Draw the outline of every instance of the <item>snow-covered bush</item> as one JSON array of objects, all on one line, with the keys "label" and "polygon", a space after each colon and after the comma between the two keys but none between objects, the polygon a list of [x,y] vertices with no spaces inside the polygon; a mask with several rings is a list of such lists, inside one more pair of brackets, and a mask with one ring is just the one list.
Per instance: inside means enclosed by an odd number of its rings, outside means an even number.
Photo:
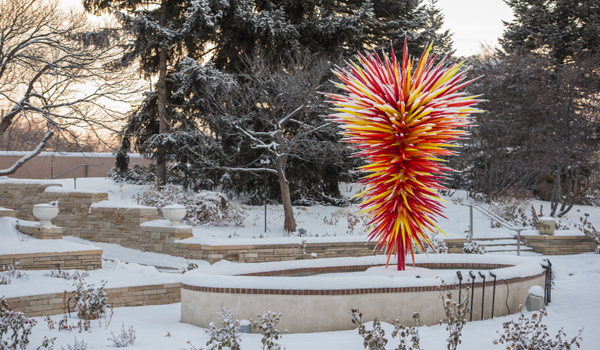
[{"label": "snow-covered bush", "polygon": [[352,323],[357,325],[359,335],[363,337],[363,345],[365,349],[370,350],[385,350],[385,346],[388,341],[385,337],[385,331],[381,327],[380,321],[376,317],[373,323],[373,327],[371,330],[367,330],[362,320],[362,313],[357,309],[352,309],[350,313],[352,317]]},{"label": "snow-covered bush", "polygon": [[469,289],[467,286],[465,295],[468,295],[464,299],[457,302],[452,300],[452,292],[447,291],[444,297],[444,290],[447,289],[443,280],[439,290],[441,300],[442,300],[445,313],[445,319],[440,321],[440,325],[442,322],[446,323],[446,330],[450,333],[447,339],[447,350],[455,350],[461,342],[462,330],[467,321],[466,315],[470,312],[468,294]]},{"label": "snow-covered bush", "polygon": [[499,195],[494,195],[490,196],[490,209],[493,213],[506,220],[512,222],[517,217],[518,209],[522,209],[529,204],[529,201],[533,196],[531,192],[525,189],[517,187],[511,187],[504,191]]},{"label": "snow-covered bush", "polygon": [[547,327],[543,322],[543,317],[548,315],[544,310],[540,312],[532,314],[531,319],[521,313],[519,318],[516,322],[513,320],[503,323],[503,333],[497,332],[501,337],[494,340],[493,344],[507,344],[506,348],[510,350],[525,350],[529,349],[542,350],[566,350],[574,348],[575,344],[579,349],[582,339],[581,334],[583,330],[580,330],[577,336],[570,340],[563,340],[566,334],[561,327],[556,336],[552,337],[548,334]]},{"label": "snow-covered bush", "polygon": [[580,217],[581,226],[578,226],[579,230],[585,234],[587,236],[593,239],[597,245],[597,247],[595,251],[596,254],[600,254],[600,232],[587,220],[587,216],[584,218]]},{"label": "snow-covered bush", "polygon": [[400,343],[396,350],[408,350],[413,349],[420,350],[420,336],[418,330],[420,323],[420,315],[416,311],[413,315],[413,319],[417,325],[413,326],[405,326],[399,323],[399,320],[395,320],[395,326],[392,332],[392,338],[399,338]]},{"label": "snow-covered bush", "polygon": [[67,344],[67,348],[61,347],[62,350],[87,350],[88,348],[88,344],[82,339],[81,341],[77,341],[76,337],[74,337],[74,343],[72,346],[69,344]]},{"label": "snow-covered bush", "polygon": [[135,163],[132,168],[129,168],[125,171],[120,171],[116,166],[110,169],[107,176],[115,182],[118,183],[134,184],[139,185],[145,185],[153,183],[155,180],[155,169],[153,169],[154,165],[147,167]]},{"label": "snow-covered bush", "polygon": [[223,305],[222,310],[216,314],[218,314],[222,323],[222,328],[217,328],[215,324],[211,322],[206,332],[210,337],[209,341],[206,344],[207,348],[196,348],[188,341],[193,350],[221,350],[225,349],[234,350],[241,350],[241,342],[239,330],[240,330],[240,324],[239,320],[233,320],[232,311],[228,311]]},{"label": "snow-covered bush", "polygon": [[89,276],[89,273],[84,271],[83,272],[77,271],[72,272],[72,273],[65,271],[56,271],[52,270],[51,269],[50,274],[45,274],[44,276],[55,278],[60,278],[68,280],[77,280],[85,278]]},{"label": "snow-covered bush", "polygon": [[216,225],[221,225],[227,222],[232,222],[237,226],[242,226],[246,214],[241,207],[229,201],[225,195],[221,193],[208,191],[200,191],[191,196],[187,196],[180,186],[167,185],[159,189],[153,186],[146,187],[139,198],[140,204],[157,207],[160,210],[167,205],[176,204],[184,205],[186,208],[186,217],[181,221],[192,226],[207,225],[211,226]]},{"label": "snow-covered bush", "polygon": [[19,261],[15,259],[13,263],[8,265],[4,265],[2,268],[3,271],[0,271],[0,285],[6,285],[11,283],[12,279],[28,279],[28,275],[25,273],[19,270]]},{"label": "snow-covered bush", "polygon": [[[13,312],[8,309],[8,305],[4,297],[0,297],[0,349],[13,350],[26,350],[29,343],[29,337],[33,328],[37,322],[34,320],[27,317],[21,312]],[[38,350],[45,349],[52,349],[53,347],[54,339],[50,339],[44,338],[41,346],[37,348]]]},{"label": "snow-covered bush", "polygon": [[94,320],[103,317],[108,325],[112,316],[112,308],[110,304],[108,304],[108,298],[105,286],[107,282],[103,280],[103,284],[97,288],[93,285],[89,285],[83,278],[75,281],[74,285],[76,288],[74,298],[76,302],[76,309],[79,320],[78,328],[79,327],[81,331],[90,329],[90,320]]},{"label": "snow-covered bush", "polygon": [[258,331],[262,336],[261,342],[263,350],[284,350],[286,349],[276,342],[282,336],[279,330],[274,327],[280,322],[281,314],[277,314],[273,312],[268,311],[265,315],[258,314],[257,316],[259,320],[253,323],[253,327],[258,330]]},{"label": "snow-covered bush", "polygon": [[413,250],[416,254],[424,253],[425,252],[429,253],[446,254],[448,253],[448,248],[446,243],[443,238],[441,238],[439,233],[435,233],[437,234],[432,234],[428,235],[429,241],[431,242],[431,246],[425,239],[420,239],[421,245],[424,251],[422,252],[417,242],[414,241],[412,242]]},{"label": "snow-covered bush", "polygon": [[471,236],[468,236],[463,245],[463,250],[461,251],[465,254],[483,254],[486,252],[485,247],[478,242],[473,240]]},{"label": "snow-covered bush", "polygon": [[122,328],[120,334],[116,335],[111,331],[111,338],[107,338],[113,342],[115,347],[121,348],[122,347],[126,347],[134,344],[136,339],[135,330],[133,326],[131,326],[126,330],[123,323]]}]

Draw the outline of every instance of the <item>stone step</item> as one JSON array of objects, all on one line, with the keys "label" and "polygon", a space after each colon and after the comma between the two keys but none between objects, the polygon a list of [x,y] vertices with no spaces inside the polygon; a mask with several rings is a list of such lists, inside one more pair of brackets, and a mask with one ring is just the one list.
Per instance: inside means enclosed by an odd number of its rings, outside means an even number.
[{"label": "stone step", "polygon": [[[487,252],[500,252],[517,251],[517,246],[516,244],[514,245],[507,245],[489,246],[485,246]],[[522,252],[525,251],[533,251],[533,248],[522,245],[521,245],[520,249]]]},{"label": "stone step", "polygon": [[[508,245],[517,245],[517,240],[513,239],[507,239],[488,241],[479,241],[475,239],[473,240],[476,241],[480,244],[485,246],[489,246]],[[524,245],[523,241],[522,243],[521,241],[521,245]]]}]

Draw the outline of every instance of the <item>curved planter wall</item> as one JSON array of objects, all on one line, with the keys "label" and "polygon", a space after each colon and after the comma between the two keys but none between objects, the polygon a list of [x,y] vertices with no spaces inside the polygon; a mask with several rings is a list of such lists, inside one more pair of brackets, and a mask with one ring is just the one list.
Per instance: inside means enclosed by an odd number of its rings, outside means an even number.
[{"label": "curved planter wall", "polygon": [[[349,313],[352,308],[358,308],[363,314],[363,320],[370,321],[377,317],[380,321],[397,320],[406,325],[413,325],[412,314],[419,311],[422,325],[435,325],[445,316],[439,289],[440,278],[395,277],[379,276],[353,276],[349,278],[328,278],[312,276],[288,277],[284,275],[354,271],[385,264],[385,257],[354,258],[255,264],[217,264],[202,270],[196,270],[185,274],[182,284],[182,322],[207,328],[211,322],[220,323],[217,314],[222,305],[233,311],[234,318],[243,319],[256,319],[257,314],[269,311],[283,313],[278,328],[294,333],[345,330],[354,329]],[[458,282],[456,271],[461,269],[463,276],[468,276],[468,270],[480,271],[493,270],[498,276],[494,309],[494,316],[501,316],[517,312],[520,304],[524,305],[529,287],[536,285],[544,286],[545,273],[537,260],[499,257],[447,256],[417,257],[417,266],[441,270],[439,276],[447,282],[447,288],[453,291],[454,300],[458,299]],[[477,275],[474,297],[473,320],[480,320],[483,284],[481,278]],[[493,280],[487,279],[485,292],[484,318],[491,318]],[[464,277],[462,293],[464,299],[466,292],[465,287],[472,285]]]}]

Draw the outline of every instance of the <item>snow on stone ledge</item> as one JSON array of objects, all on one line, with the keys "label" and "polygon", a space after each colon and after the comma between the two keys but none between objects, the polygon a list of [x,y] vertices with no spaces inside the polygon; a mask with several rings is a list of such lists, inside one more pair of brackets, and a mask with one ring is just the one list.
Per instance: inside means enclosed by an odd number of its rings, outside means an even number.
[{"label": "snow on stone ledge", "polygon": [[66,252],[72,252],[94,250],[99,250],[101,249],[93,245],[87,245],[70,242],[61,239],[53,240],[42,240],[25,235],[19,232],[16,228],[17,223],[21,225],[33,226],[39,224],[36,222],[21,220],[10,217],[0,218],[0,255],[19,254]]},{"label": "snow on stone ledge", "polygon": [[[222,261],[205,268],[201,268],[187,273],[182,277],[182,283],[193,286],[229,288],[320,290],[409,287],[428,286],[440,286],[440,278],[447,284],[458,284],[458,279],[456,273],[459,269],[435,270],[436,275],[423,276],[416,278],[415,273],[410,273],[413,267],[407,266],[407,272],[390,273],[396,266],[390,266],[383,274],[377,275],[376,271],[370,274],[349,274],[346,278],[343,273],[326,278],[322,275],[298,277],[274,277],[234,276],[242,274],[302,268],[369,265],[378,265],[385,264],[387,257],[383,256],[373,257],[320,259],[244,264]],[[538,275],[544,271],[540,264],[541,260],[537,258],[494,255],[444,255],[415,255],[415,263],[470,263],[493,264],[510,264],[516,266],[490,270],[496,274],[499,280]],[[487,277],[487,281],[493,280],[486,270],[480,269],[473,271],[477,274],[476,282],[482,281],[477,272],[482,271]],[[468,278],[470,269],[460,269],[464,277],[463,284]]]},{"label": "snow on stone ledge", "polygon": [[59,185],[60,186],[52,186],[45,189],[45,192],[60,193],[91,193],[95,194],[102,193],[106,193],[106,191],[100,191],[102,190],[97,191],[93,190],[88,190],[72,189],[64,188]]},{"label": "snow on stone ledge", "polygon": [[[116,156],[112,153],[101,153],[79,152],[42,152],[36,157],[74,157],[97,158],[113,158]],[[0,156],[17,156],[21,157],[29,154],[32,152],[22,151],[0,151]],[[138,153],[128,153],[129,159],[144,158],[143,156]]]},{"label": "snow on stone ledge", "polygon": [[118,202],[105,200],[95,203],[94,203],[90,206],[93,208],[112,208],[133,209],[157,209],[154,207],[146,206],[134,203],[130,203]]},{"label": "snow on stone ledge", "polygon": [[[90,275],[84,279],[89,284],[93,284],[97,287],[101,286],[103,281],[107,281],[106,288],[116,288],[149,285],[159,285],[164,284],[179,283],[182,275],[181,274],[163,273],[158,272],[155,267],[142,265],[125,263],[118,260],[110,261],[104,260],[102,270],[85,271]],[[25,271],[29,279],[12,279],[11,284],[2,286],[2,295],[8,298],[43,294],[60,293],[74,290],[73,280],[68,280],[61,278],[55,278],[47,276],[50,272],[46,270],[34,271]],[[75,270],[67,270],[68,273],[74,274]]]},{"label": "snow on stone ledge", "polygon": [[183,225],[175,226],[171,226],[171,221],[169,220],[151,220],[153,221],[148,221],[140,224],[140,226],[153,227],[162,227],[181,228],[192,228],[192,226]]},{"label": "snow on stone ledge", "polygon": [[6,183],[27,184],[47,184],[57,186],[62,186],[62,184],[61,183],[54,180],[44,180],[28,179],[10,178],[6,176],[0,176],[0,183]]}]

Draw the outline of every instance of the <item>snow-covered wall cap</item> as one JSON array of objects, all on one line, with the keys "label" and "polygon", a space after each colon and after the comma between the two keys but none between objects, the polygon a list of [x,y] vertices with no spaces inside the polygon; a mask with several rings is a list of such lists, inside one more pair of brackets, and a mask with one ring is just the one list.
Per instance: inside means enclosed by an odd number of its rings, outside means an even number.
[{"label": "snow-covered wall cap", "polygon": [[[35,157],[74,157],[97,158],[114,158],[116,154],[108,153],[101,153],[79,152],[42,152]],[[32,152],[16,151],[0,151],[0,156],[17,156],[21,157],[29,154]],[[144,158],[143,156],[137,153],[128,153],[129,158]]]},{"label": "snow-covered wall cap", "polygon": [[541,286],[537,285],[530,287],[528,291],[528,294],[532,294],[536,296],[543,297],[544,297],[544,290]]},{"label": "snow-covered wall cap", "polygon": [[54,181],[55,180],[42,180],[26,179],[10,178],[6,176],[1,176],[0,179],[0,183],[6,183],[27,184],[42,184],[58,186],[62,186],[62,183]]},{"label": "snow-covered wall cap", "polygon": [[544,216],[546,217],[539,217],[538,220],[551,221],[555,221],[556,219],[552,217],[548,217]]},{"label": "snow-covered wall cap", "polygon": [[112,201],[111,201],[106,200],[95,203],[94,203],[90,206],[93,208],[115,208],[136,209],[157,209],[154,207],[146,206],[133,203],[116,202]]},{"label": "snow-covered wall cap", "polygon": [[192,226],[183,225],[177,226],[171,226],[171,221],[169,220],[154,220],[150,221],[147,221],[140,224],[140,226],[145,227],[164,227],[182,229],[192,228]]},{"label": "snow-covered wall cap", "polygon": [[102,191],[73,189],[69,189],[58,186],[50,186],[52,187],[47,187],[44,192],[63,193],[92,193],[94,194],[107,193],[106,191]]},{"label": "snow-covered wall cap", "polygon": [[[458,279],[455,271],[460,271],[464,277],[463,284],[469,278],[468,270],[480,271],[486,275],[489,282],[493,279],[485,269],[455,269],[435,270],[436,274],[429,274],[416,278],[409,265],[406,271],[398,271],[392,274],[387,271],[383,274],[369,273],[362,275],[353,274],[346,277],[338,275],[334,278],[326,278],[319,276],[287,277],[238,276],[245,274],[316,267],[352,266],[379,265],[385,264],[387,257],[381,256],[373,257],[320,259],[260,263],[246,263],[242,264],[222,261],[205,268],[201,268],[187,273],[182,277],[182,283],[193,286],[223,288],[280,289],[315,290],[329,290],[350,289],[437,286],[441,284],[440,277],[447,284],[458,284]],[[515,278],[535,276],[540,274],[545,270],[541,267],[540,258],[503,256],[459,255],[444,255],[431,256],[419,255],[415,256],[415,263],[467,263],[515,265],[511,267],[489,270],[496,274],[499,281]],[[475,282],[483,282],[478,274]],[[391,265],[388,270],[396,268]]]}]

